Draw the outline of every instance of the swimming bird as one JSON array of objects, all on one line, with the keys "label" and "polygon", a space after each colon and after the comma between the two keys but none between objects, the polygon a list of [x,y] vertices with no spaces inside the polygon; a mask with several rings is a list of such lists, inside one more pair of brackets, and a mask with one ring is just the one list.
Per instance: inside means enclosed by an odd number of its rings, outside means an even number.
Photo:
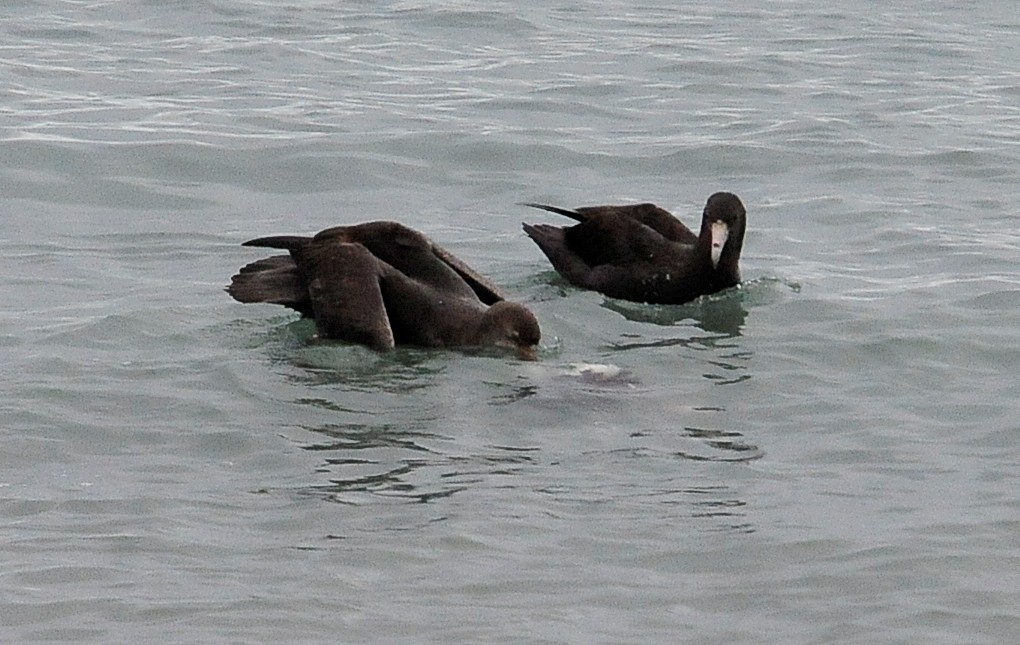
[{"label": "swimming bird", "polygon": [[548,258],[557,272],[575,286],[597,291],[612,298],[658,304],[678,304],[737,285],[740,281],[739,258],[745,233],[746,211],[740,199],[732,193],[718,192],[709,197],[703,212],[700,232],[695,234],[669,212],[651,203],[628,205],[593,206],[568,209],[536,203],[522,204],[569,217],[580,223],[568,227],[524,223],[523,228]]},{"label": "swimming bird", "polygon": [[319,337],[356,342],[384,352],[400,344],[430,347],[489,346],[511,348],[522,359],[534,360],[541,328],[531,311],[521,304],[506,301],[497,286],[423,234],[396,222],[375,221],[326,229],[313,236],[274,236],[249,240],[242,245],[287,250],[289,255],[276,255],[249,263],[235,275],[226,289],[233,298],[244,303],[263,302],[284,305],[314,319]]}]

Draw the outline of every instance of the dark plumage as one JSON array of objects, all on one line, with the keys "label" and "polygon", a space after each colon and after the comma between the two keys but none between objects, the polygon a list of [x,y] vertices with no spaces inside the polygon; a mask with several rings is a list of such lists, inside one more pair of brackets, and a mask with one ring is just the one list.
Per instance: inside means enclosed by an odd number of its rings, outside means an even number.
[{"label": "dark plumage", "polygon": [[537,244],[560,274],[575,286],[597,291],[613,298],[659,304],[678,304],[737,285],[740,281],[739,261],[745,230],[746,214],[744,206],[735,194],[719,192],[709,198],[704,209],[700,233],[695,234],[667,211],[652,204],[583,207],[572,210],[532,203],[525,205],[567,216],[580,223],[567,227],[538,224],[523,224],[524,230]]},{"label": "dark plumage", "polygon": [[319,336],[361,343],[382,351],[404,344],[429,347],[494,346],[513,348],[521,358],[533,359],[541,333],[535,316],[521,304],[506,301],[496,286],[421,233],[395,222],[379,221],[327,229],[312,237],[292,236],[265,237],[244,242],[245,246],[285,249],[290,255],[278,255],[255,261],[242,268],[226,289],[240,303],[264,302],[283,305],[314,318]]}]

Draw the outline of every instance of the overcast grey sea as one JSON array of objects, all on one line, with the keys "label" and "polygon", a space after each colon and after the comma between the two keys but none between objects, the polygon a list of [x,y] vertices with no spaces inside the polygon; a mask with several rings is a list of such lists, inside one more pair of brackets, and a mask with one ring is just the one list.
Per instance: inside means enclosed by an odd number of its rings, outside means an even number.
[{"label": "overcast grey sea", "polygon": [[[0,642],[179,643],[382,643],[1013,644],[1020,628],[1020,4],[995,0],[820,3],[801,0],[740,2],[260,0],[12,0],[0,14]],[[361,347],[311,342],[313,325],[280,307],[234,303],[222,289],[239,267],[261,256],[242,240],[383,218],[418,228],[495,280],[536,313],[545,332],[538,363],[470,352],[403,350],[383,356]],[[520,228],[521,221],[564,223],[563,218],[518,206],[531,200],[567,206],[652,200],[696,227],[706,197],[719,189],[738,193],[749,210],[740,287],[679,307],[618,302],[564,285]]]}]

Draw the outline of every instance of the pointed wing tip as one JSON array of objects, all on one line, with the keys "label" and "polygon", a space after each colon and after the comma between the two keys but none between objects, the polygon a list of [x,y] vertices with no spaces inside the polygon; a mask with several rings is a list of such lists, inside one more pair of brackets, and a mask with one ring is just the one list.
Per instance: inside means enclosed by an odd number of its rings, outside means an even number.
[{"label": "pointed wing tip", "polygon": [[521,205],[538,209],[564,216],[579,222],[583,222],[586,218],[583,213],[578,210],[569,209],[533,202],[520,202],[519,204]]}]

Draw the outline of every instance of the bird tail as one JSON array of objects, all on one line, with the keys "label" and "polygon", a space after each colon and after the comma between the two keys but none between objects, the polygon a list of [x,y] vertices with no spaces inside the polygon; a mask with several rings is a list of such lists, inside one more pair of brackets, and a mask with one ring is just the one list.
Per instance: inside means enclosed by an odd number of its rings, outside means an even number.
[{"label": "bird tail", "polygon": [[[307,286],[294,261],[289,255],[278,255],[255,261],[241,268],[238,274],[234,275],[225,290],[236,300],[243,303],[266,303],[283,305],[307,315],[312,313]],[[280,248],[269,244],[247,244],[251,246],[269,246],[273,248]],[[258,242],[281,238],[263,238],[252,242]]]}]

